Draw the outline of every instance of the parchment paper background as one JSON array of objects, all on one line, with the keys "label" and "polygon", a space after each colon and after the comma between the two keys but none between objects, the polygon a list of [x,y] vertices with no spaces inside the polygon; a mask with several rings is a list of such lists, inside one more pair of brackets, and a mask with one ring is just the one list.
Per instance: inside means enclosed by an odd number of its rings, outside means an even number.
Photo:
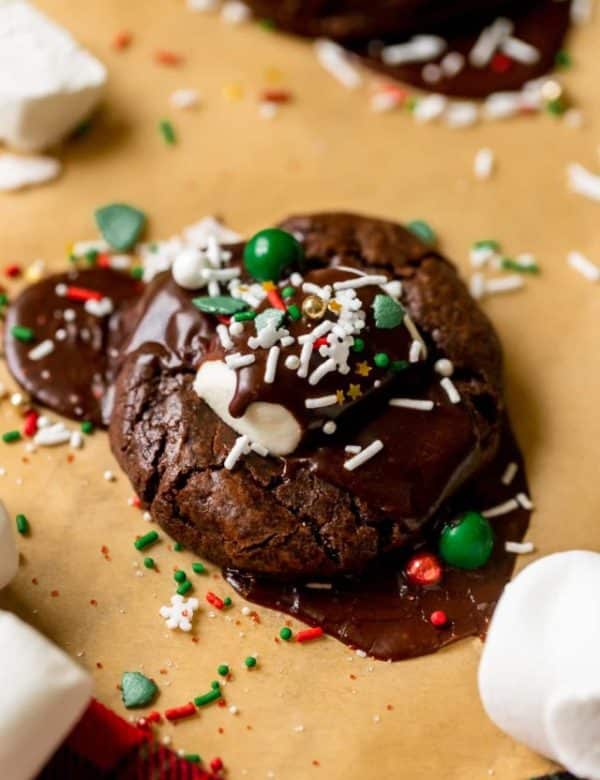
[{"label": "parchment paper background", "polygon": [[[576,64],[564,80],[585,115],[585,127],[577,131],[547,116],[484,125],[464,131],[416,125],[405,114],[375,115],[368,110],[367,90],[349,94],[318,67],[309,45],[253,27],[229,28],[214,17],[190,13],[179,0],[40,0],[39,5],[64,23],[110,67],[110,85],[104,109],[89,135],[59,152],[66,168],[61,179],[48,187],[0,198],[0,262],[27,264],[39,256],[55,269],[63,268],[67,243],[96,236],[91,215],[96,206],[116,199],[133,203],[149,212],[151,237],[166,238],[206,214],[220,214],[240,232],[254,231],[292,212],[345,208],[407,221],[422,216],[438,229],[443,249],[467,271],[467,248],[476,238],[500,238],[507,253],[534,251],[544,271],[525,291],[484,302],[505,345],[508,396],[516,430],[526,453],[536,510],[529,536],[542,554],[575,547],[599,549],[600,372],[599,357],[600,290],[566,267],[566,251],[577,248],[600,263],[600,206],[567,192],[564,167],[573,159],[598,168],[600,106],[598,102],[598,22],[572,34],[569,44]],[[499,733],[483,714],[475,686],[480,641],[467,641],[427,658],[393,665],[361,659],[333,639],[305,646],[276,644],[274,640],[283,619],[260,608],[260,625],[241,613],[242,601],[233,593],[234,608],[211,619],[203,597],[209,586],[223,596],[230,591],[220,580],[194,578],[203,606],[196,620],[196,643],[188,636],[166,631],[157,613],[173,592],[171,572],[176,564],[190,570],[192,554],[172,552],[168,538],[152,550],[161,574],[136,568],[143,556],[133,550],[133,537],[149,528],[139,511],[126,504],[131,491],[123,474],[111,485],[102,476],[105,469],[117,470],[103,433],[96,433],[68,464],[68,446],[27,456],[22,444],[0,446],[0,493],[11,513],[26,512],[32,527],[31,539],[19,539],[23,567],[1,601],[80,659],[94,675],[98,698],[124,714],[117,687],[122,671],[142,669],[161,685],[158,709],[183,703],[208,689],[218,663],[229,662],[234,674],[225,696],[241,710],[236,717],[215,705],[176,727],[163,728],[177,748],[223,758],[233,778],[424,778],[521,780],[550,767]],[[274,68],[297,99],[271,123],[257,118],[257,91],[274,83]],[[183,85],[201,89],[205,105],[187,114],[169,109],[168,94]],[[476,182],[471,171],[474,154],[483,145],[494,149],[499,165],[493,181]],[[187,60],[179,69],[156,66],[151,57],[159,47],[181,52]],[[171,117],[180,138],[177,147],[165,147],[155,126],[162,116]],[[122,28],[135,35],[130,50],[116,53],[109,43]],[[18,417],[6,400],[0,407],[0,429],[14,428]],[[240,84],[244,99],[230,103],[221,92],[228,84]],[[258,652],[259,668],[247,673],[242,659]],[[101,554],[102,544],[110,548],[110,563]]]}]

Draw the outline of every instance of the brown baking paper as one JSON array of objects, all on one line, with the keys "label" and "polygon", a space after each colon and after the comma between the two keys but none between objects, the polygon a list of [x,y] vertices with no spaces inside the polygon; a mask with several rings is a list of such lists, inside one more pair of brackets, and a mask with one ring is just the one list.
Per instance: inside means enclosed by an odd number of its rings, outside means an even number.
[{"label": "brown baking paper", "polygon": [[[563,79],[586,120],[580,131],[546,115],[482,125],[462,131],[416,124],[403,112],[376,116],[368,108],[368,87],[349,93],[318,67],[309,44],[267,32],[254,25],[227,27],[217,17],[189,12],[179,0],[88,0],[82,5],[63,0],[40,0],[40,6],[66,25],[109,66],[110,84],[105,103],[89,134],[58,151],[66,169],[59,182],[27,192],[0,196],[0,259],[24,265],[42,257],[52,269],[64,269],[67,243],[96,236],[91,214],[96,206],[116,200],[133,203],[149,213],[151,237],[165,239],[206,214],[219,214],[244,234],[268,225],[290,213],[329,209],[347,209],[402,220],[425,218],[438,230],[443,250],[468,273],[468,248],[475,239],[498,238],[507,253],[534,252],[544,272],[522,291],[488,299],[483,304],[498,329],[505,347],[507,392],[514,425],[526,455],[536,508],[529,535],[541,556],[563,548],[600,548],[600,497],[597,485],[600,442],[598,334],[600,290],[566,266],[566,252],[576,248],[600,262],[599,205],[567,191],[565,168],[574,159],[596,168],[599,122],[597,45],[600,22],[573,33],[568,44],[576,64]],[[106,435],[97,431],[73,457],[67,446],[27,454],[22,444],[0,444],[0,493],[11,514],[25,513],[31,522],[31,537],[18,539],[22,560],[19,574],[0,601],[60,644],[94,675],[97,698],[126,716],[117,687],[123,670],[142,670],[160,685],[159,710],[178,705],[209,689],[219,663],[229,663],[234,676],[224,689],[228,705],[238,706],[238,715],[213,704],[188,721],[160,729],[175,748],[223,758],[232,778],[420,778],[521,780],[551,767],[501,733],[485,717],[477,694],[476,671],[481,649],[479,639],[466,640],[432,656],[393,665],[360,658],[332,638],[301,646],[274,641],[285,618],[260,607],[257,618],[242,614],[243,601],[225,584],[214,566],[206,578],[191,574],[192,553],[174,552],[167,536],[151,550],[160,573],[144,569],[133,538],[152,528],[128,502],[133,492],[110,455]],[[202,604],[192,636],[167,630],[157,612],[173,593],[173,567],[189,571]],[[266,85],[290,88],[295,98],[272,122],[259,119],[257,95]],[[497,171],[490,181],[476,181],[472,172],[474,154],[485,145],[497,153]],[[187,113],[169,108],[168,95],[178,87],[198,88],[203,105]],[[212,615],[203,597],[209,588],[235,602],[230,610]],[[186,57],[180,67],[157,66],[152,59],[156,49],[170,49]],[[176,147],[165,146],[156,124],[163,117],[171,117],[179,139]],[[0,407],[0,429],[12,429],[20,422],[14,408],[5,400]],[[120,30],[132,31],[130,48],[115,52],[110,43]],[[222,91],[233,84],[244,96],[233,102]],[[258,653],[258,668],[247,672],[243,660]],[[118,474],[113,484],[102,478],[106,468]]]}]

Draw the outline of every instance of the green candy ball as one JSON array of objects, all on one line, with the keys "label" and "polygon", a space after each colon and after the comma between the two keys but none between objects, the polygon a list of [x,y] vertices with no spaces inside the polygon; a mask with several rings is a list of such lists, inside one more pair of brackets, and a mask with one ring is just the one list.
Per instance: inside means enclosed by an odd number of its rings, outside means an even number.
[{"label": "green candy ball", "polygon": [[249,274],[257,281],[278,281],[285,270],[302,267],[303,261],[303,250],[301,245],[291,234],[276,228],[271,228],[260,231],[249,240],[244,249],[244,264]]},{"label": "green candy ball", "polygon": [[494,537],[490,522],[479,513],[472,510],[459,516],[457,520],[445,526],[441,533],[439,544],[440,555],[447,564],[463,569],[476,569],[485,565],[491,556],[494,544]]}]

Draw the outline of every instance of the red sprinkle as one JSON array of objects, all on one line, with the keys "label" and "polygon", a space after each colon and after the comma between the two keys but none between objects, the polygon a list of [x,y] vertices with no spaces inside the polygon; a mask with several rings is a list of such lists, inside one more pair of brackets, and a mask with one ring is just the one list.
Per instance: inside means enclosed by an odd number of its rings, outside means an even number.
[{"label": "red sprinkle", "polygon": [[430,616],[430,622],[436,627],[444,627],[448,622],[448,618],[445,612],[441,610],[437,610],[432,612]]},{"label": "red sprinkle", "polygon": [[69,300],[83,302],[90,300],[94,300],[98,301],[102,299],[103,295],[96,291],[81,287],[73,286],[69,286],[67,289],[66,296]]},{"label": "red sprinkle", "polygon": [[231,318],[224,315],[217,315],[217,320],[222,324],[229,326]]},{"label": "red sprinkle", "polygon": [[290,102],[292,99],[292,94],[289,90],[283,89],[264,89],[260,95],[260,100],[263,101],[281,104]]},{"label": "red sprinkle", "polygon": [[320,337],[313,342],[313,349],[318,349],[322,346],[324,346],[328,345],[328,342],[326,337]]},{"label": "red sprinkle", "polygon": [[490,63],[490,67],[493,72],[498,73],[504,73],[508,71],[511,67],[513,63],[513,60],[507,56],[501,53],[495,54]]},{"label": "red sprinkle", "polygon": [[126,48],[131,44],[132,40],[132,34],[128,31],[121,31],[115,35],[112,42],[113,48],[118,50],[122,50]]},{"label": "red sprinkle", "polygon": [[145,716],[145,720],[151,723],[156,722],[154,723],[158,723],[161,722],[162,718],[161,714],[157,711],[152,711]]},{"label": "red sprinkle", "polygon": [[295,637],[297,642],[303,642],[312,640],[323,636],[325,631],[320,627],[316,627],[304,630],[297,633]]},{"label": "red sprinkle", "polygon": [[223,767],[223,762],[221,758],[219,757],[215,757],[217,758],[212,759],[210,763],[210,767],[213,772],[217,772],[221,770]]},{"label": "red sprinkle", "polygon": [[212,605],[216,608],[220,610],[224,608],[224,603],[222,599],[221,599],[214,593],[209,591],[206,595],[206,601]]},{"label": "red sprinkle", "polygon": [[286,306],[281,297],[279,291],[275,288],[274,288],[267,291],[267,297],[269,301],[273,307],[286,312]]},{"label": "red sprinkle", "polygon": [[22,272],[20,266],[16,264],[12,264],[5,268],[5,275],[10,278],[15,278],[21,275]]},{"label": "red sprinkle", "polygon": [[409,559],[405,567],[405,574],[410,584],[424,587],[437,585],[442,580],[442,566],[440,560],[433,553],[418,553]]},{"label": "red sprinkle", "polygon": [[165,710],[164,715],[167,720],[172,721],[176,721],[190,716],[196,713],[196,706],[191,702],[184,705]]},{"label": "red sprinkle", "polygon": [[35,410],[31,410],[26,414],[24,423],[23,432],[25,436],[29,437],[33,437],[37,431],[38,424],[37,423],[39,415]]},{"label": "red sprinkle", "polygon": [[177,53],[167,50],[158,50],[155,54],[155,61],[159,64],[167,65],[172,66],[176,66],[182,63],[183,57]]},{"label": "red sprinkle", "polygon": [[132,507],[139,508],[141,507],[141,500],[138,495],[134,495],[131,499],[130,503]]},{"label": "red sprinkle", "polygon": [[99,254],[97,258],[97,265],[102,268],[111,268],[111,258],[109,253],[104,252]]}]

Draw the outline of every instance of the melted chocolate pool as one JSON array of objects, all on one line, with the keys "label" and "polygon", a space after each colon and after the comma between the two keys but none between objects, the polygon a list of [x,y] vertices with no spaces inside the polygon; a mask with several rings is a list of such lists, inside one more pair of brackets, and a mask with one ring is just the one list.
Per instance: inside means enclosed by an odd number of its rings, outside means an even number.
[{"label": "melted chocolate pool", "polygon": [[[495,533],[495,548],[489,563],[481,569],[470,571],[447,567],[440,585],[427,589],[410,586],[402,572],[408,555],[394,556],[360,577],[346,578],[315,588],[297,584],[285,584],[257,579],[253,575],[231,570],[225,572],[227,580],[247,600],[284,612],[313,626],[321,626],[329,635],[380,660],[400,660],[431,653],[457,640],[474,635],[484,636],[493,610],[514,567],[515,556],[504,551],[504,541],[520,541],[525,534],[529,523],[530,511],[520,508],[490,521]],[[450,516],[469,509],[483,510],[501,504],[521,492],[529,493],[521,454],[507,422],[498,456],[482,475],[454,498],[436,520],[437,525]],[[444,610],[450,620],[445,628],[435,628],[428,618],[434,610]],[[510,486],[502,485],[501,478],[509,462],[516,462],[520,469]],[[422,549],[435,551],[435,546],[425,544]]]}]

